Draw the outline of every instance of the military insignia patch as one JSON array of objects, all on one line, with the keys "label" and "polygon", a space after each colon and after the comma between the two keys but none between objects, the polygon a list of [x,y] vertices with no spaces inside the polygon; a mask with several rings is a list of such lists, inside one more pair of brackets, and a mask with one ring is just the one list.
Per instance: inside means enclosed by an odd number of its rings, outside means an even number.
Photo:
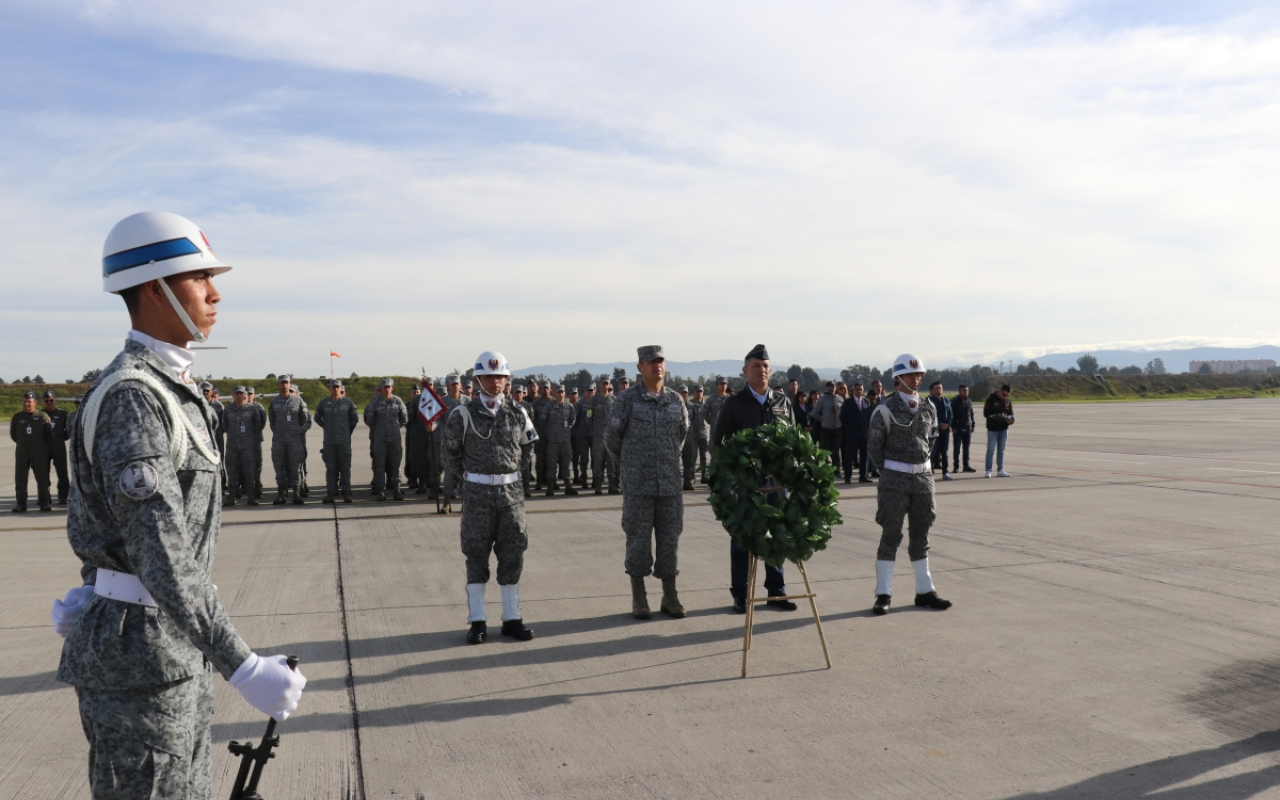
[{"label": "military insignia patch", "polygon": [[499,366],[498,360],[494,359],[489,359],[488,362],[489,369],[492,371],[498,370]]},{"label": "military insignia patch", "polygon": [[919,366],[919,361],[915,359],[911,359],[909,363],[912,368],[918,368]]},{"label": "military insignia patch", "polygon": [[158,489],[158,473],[153,465],[139,461],[130,464],[122,470],[119,480],[120,490],[129,498],[136,501],[141,501],[155,494]]}]

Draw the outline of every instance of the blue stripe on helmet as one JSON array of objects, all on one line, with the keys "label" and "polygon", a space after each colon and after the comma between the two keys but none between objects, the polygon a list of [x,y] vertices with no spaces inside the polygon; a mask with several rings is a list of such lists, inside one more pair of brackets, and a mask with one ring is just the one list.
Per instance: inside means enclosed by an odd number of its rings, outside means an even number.
[{"label": "blue stripe on helmet", "polygon": [[907,365],[900,363],[894,365],[893,370],[897,371],[898,370],[907,370]]},{"label": "blue stripe on helmet", "polygon": [[104,277],[138,266],[188,255],[203,253],[199,247],[185,237],[129,249],[103,258],[103,273]]}]

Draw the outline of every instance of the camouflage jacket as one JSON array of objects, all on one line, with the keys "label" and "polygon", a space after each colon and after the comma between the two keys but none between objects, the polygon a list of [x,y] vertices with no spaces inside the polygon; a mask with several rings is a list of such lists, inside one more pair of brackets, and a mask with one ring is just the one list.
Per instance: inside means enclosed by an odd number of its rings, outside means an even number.
[{"label": "camouflage jacket", "polygon": [[365,424],[370,428],[370,441],[398,442],[400,438],[400,429],[408,423],[408,410],[402,399],[394,394],[386,400],[377,394],[366,406],[363,415]]},{"label": "camouflage jacket", "polygon": [[273,440],[277,438],[287,441],[300,441],[311,425],[311,417],[306,405],[299,395],[291,395],[286,397],[278,395],[271,400],[267,415],[273,436]]},{"label": "camouflage jacket", "polygon": [[323,442],[350,443],[351,435],[359,423],[359,417],[354,402],[344,396],[335,401],[332,397],[326,397],[319,402],[313,419],[323,430]]},{"label": "camouflage jacket", "polygon": [[618,397],[611,393],[597,393],[590,405],[588,411],[591,421],[591,438],[603,437],[609,422],[610,412]]},{"label": "camouflage jacket", "polygon": [[[210,582],[221,516],[219,464],[207,461],[193,445],[177,469],[170,451],[170,422],[152,390],[136,381],[123,381],[112,386],[99,411],[92,460],[85,451],[82,414],[77,414],[71,440],[70,474],[73,485],[67,519],[67,537],[80,562],[83,582],[94,585],[99,568],[134,574],[157,602],[156,609],[93,595],[65,638],[57,680],[97,691],[134,689],[173,682],[204,671],[205,660],[228,679],[250,654]],[[213,412],[195,387],[181,383],[158,356],[131,339],[94,385],[121,369],[148,372],[168,389],[206,447],[212,444]]]},{"label": "camouflage jacket", "polygon": [[264,439],[263,432],[266,428],[267,416],[266,411],[258,402],[254,401],[245,405],[250,406],[254,414],[258,417],[257,436],[257,441],[261,443]]},{"label": "camouflage jacket", "polygon": [[575,404],[575,421],[572,433],[572,438],[591,438],[591,419],[587,414],[587,401],[584,399]]},{"label": "camouflage jacket", "polygon": [[482,400],[478,397],[464,404],[471,422],[465,423],[462,414],[456,409],[450,412],[445,423],[445,444],[444,448],[445,490],[452,492],[461,484],[464,504],[476,503],[484,507],[509,506],[523,503],[523,489],[520,481],[500,486],[478,484],[464,480],[464,474],[501,475],[525,471],[529,467],[532,448],[536,435],[531,438],[525,422],[532,423],[526,413],[510,399],[505,400],[495,415],[485,408]]},{"label": "camouflage jacket", "polygon": [[542,422],[538,429],[548,442],[566,443],[570,441],[576,418],[576,411],[575,406],[567,401],[558,404],[553,400],[544,405],[541,411]]},{"label": "camouflage jacket", "polygon": [[704,412],[709,429],[714,430],[720,411],[725,401],[729,399],[729,395],[721,396],[716,394],[712,394],[703,401]]},{"label": "camouflage jacket", "polygon": [[649,393],[641,383],[619,394],[612,407],[605,435],[605,446],[619,464],[622,493],[634,495],[680,495],[683,485],[681,454],[685,438],[689,430],[689,416],[684,402],[678,393],[668,388],[656,395]]},{"label": "camouflage jacket", "polygon": [[689,428],[691,437],[698,441],[707,441],[710,436],[710,426],[706,412],[705,401],[689,400],[688,404],[689,418]]},{"label": "camouflage jacket", "polygon": [[246,403],[241,406],[231,405],[224,408],[223,419],[228,443],[228,447],[249,448],[259,440],[260,430],[259,425],[264,421],[253,404]]},{"label": "camouflage jacket", "polygon": [[934,443],[939,434],[936,412],[932,404],[921,395],[918,412],[913,415],[899,393],[895,391],[871,413],[867,447],[868,457],[881,472],[880,486],[885,489],[908,493],[925,493],[933,491],[933,478],[930,469],[920,473],[909,473],[883,467],[886,459],[914,465],[928,464]]}]

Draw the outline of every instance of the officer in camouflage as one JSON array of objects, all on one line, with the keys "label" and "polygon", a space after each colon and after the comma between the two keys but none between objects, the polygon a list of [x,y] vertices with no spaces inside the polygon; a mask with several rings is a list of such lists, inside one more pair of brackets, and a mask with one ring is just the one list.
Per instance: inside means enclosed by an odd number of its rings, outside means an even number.
[{"label": "officer in camouflage", "polygon": [[553,497],[559,481],[557,475],[564,480],[564,491],[566,495],[578,495],[577,489],[573,488],[571,476],[572,442],[572,431],[576,418],[576,408],[566,400],[564,385],[555,383],[551,388],[552,397],[541,409],[542,421],[540,436],[545,436],[547,440],[544,452],[547,460],[546,485],[546,497]]},{"label": "officer in camouflage", "polygon": [[[514,404],[521,408],[529,418],[533,419],[534,413],[531,405],[527,402],[525,388],[517,384],[511,388],[511,398]],[[532,497],[531,485],[532,481],[532,460],[522,468],[522,487],[524,498]]]},{"label": "officer in camouflage", "polygon": [[446,485],[451,489],[460,482],[463,496],[463,509],[460,530],[461,546],[466,562],[469,631],[467,637],[468,644],[482,644],[487,637],[486,586],[490,576],[489,555],[497,554],[497,580],[502,592],[502,634],[526,642],[535,636],[523,623],[519,607],[519,587],[528,540],[521,483],[522,472],[528,464],[537,433],[528,415],[503,393],[511,372],[504,356],[493,350],[478,355],[473,369],[481,387],[477,397],[451,411],[446,421]]},{"label": "officer in camouflage", "polygon": [[[715,393],[704,401],[704,412],[709,430],[714,432],[721,409],[730,396],[727,392],[728,386],[727,378],[721,376],[716,378]],[[714,447],[710,456],[714,461]]]},{"label": "officer in camouflage", "polygon": [[876,518],[882,529],[876,564],[877,584],[873,612],[877,615],[886,615],[891,603],[891,581],[897,550],[901,542],[904,519],[908,522],[909,543],[908,550],[916,581],[915,606],[942,610],[953,605],[937,595],[930,574],[928,558],[928,532],[935,518],[934,486],[930,458],[940,428],[933,403],[923,401],[917,391],[926,371],[921,360],[910,354],[904,354],[895,360],[892,374],[896,390],[871,413],[867,447],[869,460],[882,471],[877,491],[878,504]]},{"label": "officer in camouflage", "polygon": [[386,488],[391,488],[395,500],[400,501],[405,498],[400,487],[400,466],[403,457],[401,435],[401,430],[408,422],[408,412],[403,400],[393,394],[394,382],[393,378],[382,378],[378,393],[364,408],[364,421],[370,430],[371,455],[373,464],[373,490],[378,501],[386,501]]},{"label": "officer in camouflage", "polygon": [[419,432],[426,434],[425,428],[415,416],[421,399],[422,391],[420,385],[413,385],[411,389],[410,399],[406,403],[408,418],[405,428],[403,445],[404,459],[404,479],[408,489],[417,489],[419,484],[418,475],[418,468],[415,459],[418,450],[417,443]]},{"label": "officer in camouflage", "polygon": [[268,419],[272,435],[271,451],[278,493],[274,505],[285,505],[287,490],[293,490],[293,504],[304,504],[298,490],[299,469],[305,458],[304,435],[311,426],[310,413],[301,397],[291,390],[291,376],[282,373],[278,378],[279,394],[271,400],[268,412]]},{"label": "officer in camouflage", "polygon": [[[688,410],[679,394],[664,386],[665,356],[660,344],[638,347],[638,365],[643,381],[619,395],[612,407],[604,441],[613,459],[620,465],[623,497],[622,527],[626,536],[625,572],[630,576],[633,598],[632,615],[639,620],[651,618],[644,580],[651,573],[663,582],[663,595],[659,609],[676,619],[686,615],[676,590],[678,541],[683,527],[683,500],[681,494],[681,456],[689,424]],[[657,540],[656,560],[652,541]]]},{"label": "officer in camouflage", "polygon": [[228,479],[225,470],[226,456],[225,406],[218,399],[218,390],[209,381],[204,381],[198,387],[213,411],[216,425],[215,436],[215,442],[218,452],[222,458],[223,464],[221,483],[222,490],[226,492]]},{"label": "officer in camouflage", "polygon": [[10,511],[17,513],[25,513],[27,509],[29,471],[34,473],[40,510],[46,512],[52,511],[49,480],[49,448],[53,435],[52,423],[44,412],[37,410],[34,392],[28,391],[23,394],[22,410],[11,418],[10,435],[16,445],[15,458],[15,484],[16,504]]},{"label": "officer in camouflage", "polygon": [[695,456],[692,470],[687,470],[685,476],[687,480],[692,481],[694,471],[700,466],[702,474],[701,483],[707,484],[707,472],[710,434],[711,428],[707,417],[704,396],[704,390],[701,384],[693,387],[692,398],[689,402],[690,416],[690,431],[689,440],[694,443]]},{"label": "officer in camouflage", "polygon": [[616,399],[614,395],[612,385],[607,376],[601,375],[597,383],[597,391],[588,412],[591,418],[591,428],[592,446],[591,451],[592,483],[596,495],[602,494],[605,478],[608,477],[608,489],[610,494],[618,494],[618,462],[606,447],[605,436],[612,407]]},{"label": "officer in camouflage", "polygon": [[326,495],[321,501],[325,504],[334,504],[340,491],[344,503],[352,503],[351,485],[352,433],[359,423],[359,417],[354,403],[343,394],[343,385],[340,379],[331,379],[328,386],[331,393],[318,404],[314,417],[315,422],[323,429],[323,440],[322,453],[326,467]]},{"label": "officer in camouflage", "polygon": [[255,387],[250,385],[246,387],[248,402],[256,418],[257,435],[254,451],[254,474],[255,478],[252,495],[256,499],[261,500],[263,495],[262,472],[264,459],[263,454],[264,432],[266,428],[267,420],[266,410],[255,400]]},{"label": "officer in camouflage", "polygon": [[534,445],[534,460],[533,469],[535,477],[535,489],[541,490],[549,485],[548,475],[549,467],[554,481],[554,468],[549,462],[547,456],[547,441],[544,423],[544,411],[546,406],[552,402],[550,394],[550,384],[546,383],[540,385],[530,380],[527,401],[533,409],[533,421],[539,438]]},{"label": "officer in camouflage", "polygon": [[53,605],[54,630],[65,638],[57,679],[75,686],[82,726],[89,743],[89,783],[94,799],[210,798],[214,670],[224,676],[252,706],[280,721],[296,709],[306,679],[286,666],[284,656],[260,657],[240,637],[209,579],[221,520],[219,458],[213,444],[213,414],[189,375],[193,355],[186,343],[207,340],[220,298],[211,277],[230,269],[216,259],[200,229],[177,215],[149,211],[126,218],[107,236],[103,264],[105,291],[122,294],[133,324],[124,348],[91,387],[72,431],[70,463],[73,486],[66,533],[79,562],[82,584]]},{"label": "officer in camouflage", "polygon": [[587,413],[595,394],[595,386],[588,385],[584,391],[582,399],[575,403],[576,418],[573,433],[573,453],[575,478],[577,485],[585,489],[588,483],[591,447],[591,420]]},{"label": "officer in camouflage", "polygon": [[247,505],[259,505],[254,495],[256,460],[258,415],[253,405],[248,402],[246,386],[234,386],[232,405],[224,408],[223,419],[226,430],[225,469],[227,480],[227,495],[223,505],[234,506],[243,492],[247,497]]},{"label": "officer in camouflage", "polygon": [[[456,373],[446,376],[444,394],[441,398],[447,414],[435,423],[433,433],[433,445],[435,449],[438,470],[442,471],[445,452],[444,424],[447,419],[447,415],[456,407],[468,401],[461,391],[461,378]],[[451,499],[457,499],[457,494],[451,496],[445,495]]]},{"label": "officer in camouflage", "polygon": [[[681,460],[683,468],[683,480],[682,489],[687,492],[695,489],[693,482],[696,454],[696,435],[690,435],[685,437],[681,453]],[[685,407],[686,412],[689,417],[691,427],[694,412],[689,396],[689,387],[685,384],[680,384],[676,389]]]},{"label": "officer in camouflage", "polygon": [[52,435],[48,446],[50,463],[57,476],[57,502],[61,505],[66,505],[69,489],[66,443],[69,439],[68,412],[59,408],[55,392],[47,388],[43,394],[44,413],[50,419]]}]

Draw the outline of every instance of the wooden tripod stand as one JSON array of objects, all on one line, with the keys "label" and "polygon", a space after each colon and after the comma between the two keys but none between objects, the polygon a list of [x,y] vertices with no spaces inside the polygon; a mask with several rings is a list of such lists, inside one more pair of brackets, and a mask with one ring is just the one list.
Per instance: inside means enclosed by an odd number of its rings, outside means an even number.
[{"label": "wooden tripod stand", "polygon": [[803,578],[805,586],[805,594],[776,597],[757,597],[755,593],[760,558],[753,555],[749,566],[747,608],[744,635],[742,670],[742,678],[747,677],[747,668],[748,654],[751,647],[755,604],[770,601],[808,599],[817,628],[827,668],[831,669],[832,665],[819,614],[816,605],[816,595],[812,590],[803,562],[798,561],[794,562]]}]

